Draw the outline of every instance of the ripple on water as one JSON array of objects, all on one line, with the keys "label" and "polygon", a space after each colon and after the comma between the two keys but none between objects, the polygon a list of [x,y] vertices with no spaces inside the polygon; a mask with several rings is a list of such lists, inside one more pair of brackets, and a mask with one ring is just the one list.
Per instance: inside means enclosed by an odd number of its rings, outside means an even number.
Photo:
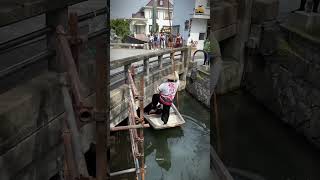
[{"label": "ripple on water", "polygon": [[210,140],[209,135],[210,131],[205,124],[192,117],[187,115],[182,115],[185,119],[186,123],[181,127],[162,130],[157,130],[149,129],[145,131],[146,159],[146,163],[148,166],[148,170],[146,176],[147,179],[181,179],[185,180],[192,179],[206,179],[210,178],[209,160]]}]

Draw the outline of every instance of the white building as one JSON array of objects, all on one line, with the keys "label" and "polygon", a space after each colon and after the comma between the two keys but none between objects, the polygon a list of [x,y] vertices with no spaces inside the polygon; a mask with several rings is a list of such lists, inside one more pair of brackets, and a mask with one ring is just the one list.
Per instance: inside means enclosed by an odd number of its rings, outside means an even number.
[{"label": "white building", "polygon": [[[152,29],[152,22],[153,0],[150,0],[148,4],[140,9],[137,13],[133,14],[131,19],[130,26],[130,31],[134,34],[142,34],[149,35]],[[172,19],[173,13],[173,4],[168,0],[157,0],[157,17],[156,22],[159,28],[159,32],[160,32],[162,28],[166,28],[170,27],[170,22],[171,24],[173,23],[169,20],[169,16],[170,14],[170,19]],[[169,7],[169,14],[168,11],[168,5]]]},{"label": "white building", "polygon": [[190,36],[194,42],[197,49],[203,49],[204,45],[204,41],[205,41],[210,31],[210,24],[208,24],[210,17],[210,0],[175,0],[174,17],[173,24],[180,26],[180,33],[185,40]]}]

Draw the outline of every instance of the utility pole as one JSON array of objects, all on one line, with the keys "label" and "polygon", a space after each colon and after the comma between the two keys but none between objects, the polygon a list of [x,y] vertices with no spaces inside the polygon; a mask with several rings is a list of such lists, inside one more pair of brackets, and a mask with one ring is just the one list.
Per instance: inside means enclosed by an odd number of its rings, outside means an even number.
[{"label": "utility pole", "polygon": [[153,9],[152,24],[152,33],[155,33],[156,31],[156,27],[157,29],[156,25],[157,11],[157,0],[153,0]]}]

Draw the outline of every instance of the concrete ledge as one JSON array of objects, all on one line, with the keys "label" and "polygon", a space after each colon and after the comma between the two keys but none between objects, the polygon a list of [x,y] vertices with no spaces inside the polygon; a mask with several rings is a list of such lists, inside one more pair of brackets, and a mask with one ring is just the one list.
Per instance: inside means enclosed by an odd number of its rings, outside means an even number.
[{"label": "concrete ledge", "polygon": [[214,33],[214,34],[216,38],[218,42],[219,40],[219,42],[231,37],[237,34],[237,24],[232,24],[228,26],[220,29],[215,30]]},{"label": "concrete ledge", "polygon": [[291,13],[289,16],[288,25],[294,28],[296,28],[311,35],[315,36],[319,38],[320,38],[320,15],[317,13],[307,13],[302,11],[298,11],[294,13]]},{"label": "concrete ledge", "polygon": [[252,14],[252,23],[254,23],[259,24],[264,22],[265,21],[269,21],[277,18],[278,14],[279,4],[279,0],[255,0],[253,1]]},{"label": "concrete ledge", "polygon": [[213,8],[213,12],[211,21],[213,22],[213,26],[212,26],[214,31],[221,29],[228,26],[232,24],[236,24],[237,23],[238,13],[238,5],[233,3],[223,2],[221,3],[220,3],[215,7]]}]

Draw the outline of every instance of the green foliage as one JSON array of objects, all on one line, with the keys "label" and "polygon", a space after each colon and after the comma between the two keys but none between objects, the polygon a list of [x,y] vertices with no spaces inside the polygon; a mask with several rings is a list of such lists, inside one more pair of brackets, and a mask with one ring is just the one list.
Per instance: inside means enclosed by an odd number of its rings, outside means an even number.
[{"label": "green foliage", "polygon": [[211,44],[208,38],[206,41],[205,39],[204,46],[204,51],[209,52],[211,52]]},{"label": "green foliage", "polygon": [[278,55],[283,56],[287,56],[291,53],[293,52],[293,51],[290,46],[288,42],[285,39],[281,38],[280,38],[278,42],[279,43],[277,53],[278,51]]},{"label": "green foliage", "polygon": [[130,32],[129,21],[128,21],[124,19],[112,19],[110,23],[111,28],[115,30],[117,36],[121,37],[121,39],[130,34]]},{"label": "green foliage", "polygon": [[208,38],[205,42],[204,46],[204,50],[209,53],[215,54],[215,56],[221,56],[220,46],[219,43],[215,37],[212,37],[210,42],[210,38]]}]

